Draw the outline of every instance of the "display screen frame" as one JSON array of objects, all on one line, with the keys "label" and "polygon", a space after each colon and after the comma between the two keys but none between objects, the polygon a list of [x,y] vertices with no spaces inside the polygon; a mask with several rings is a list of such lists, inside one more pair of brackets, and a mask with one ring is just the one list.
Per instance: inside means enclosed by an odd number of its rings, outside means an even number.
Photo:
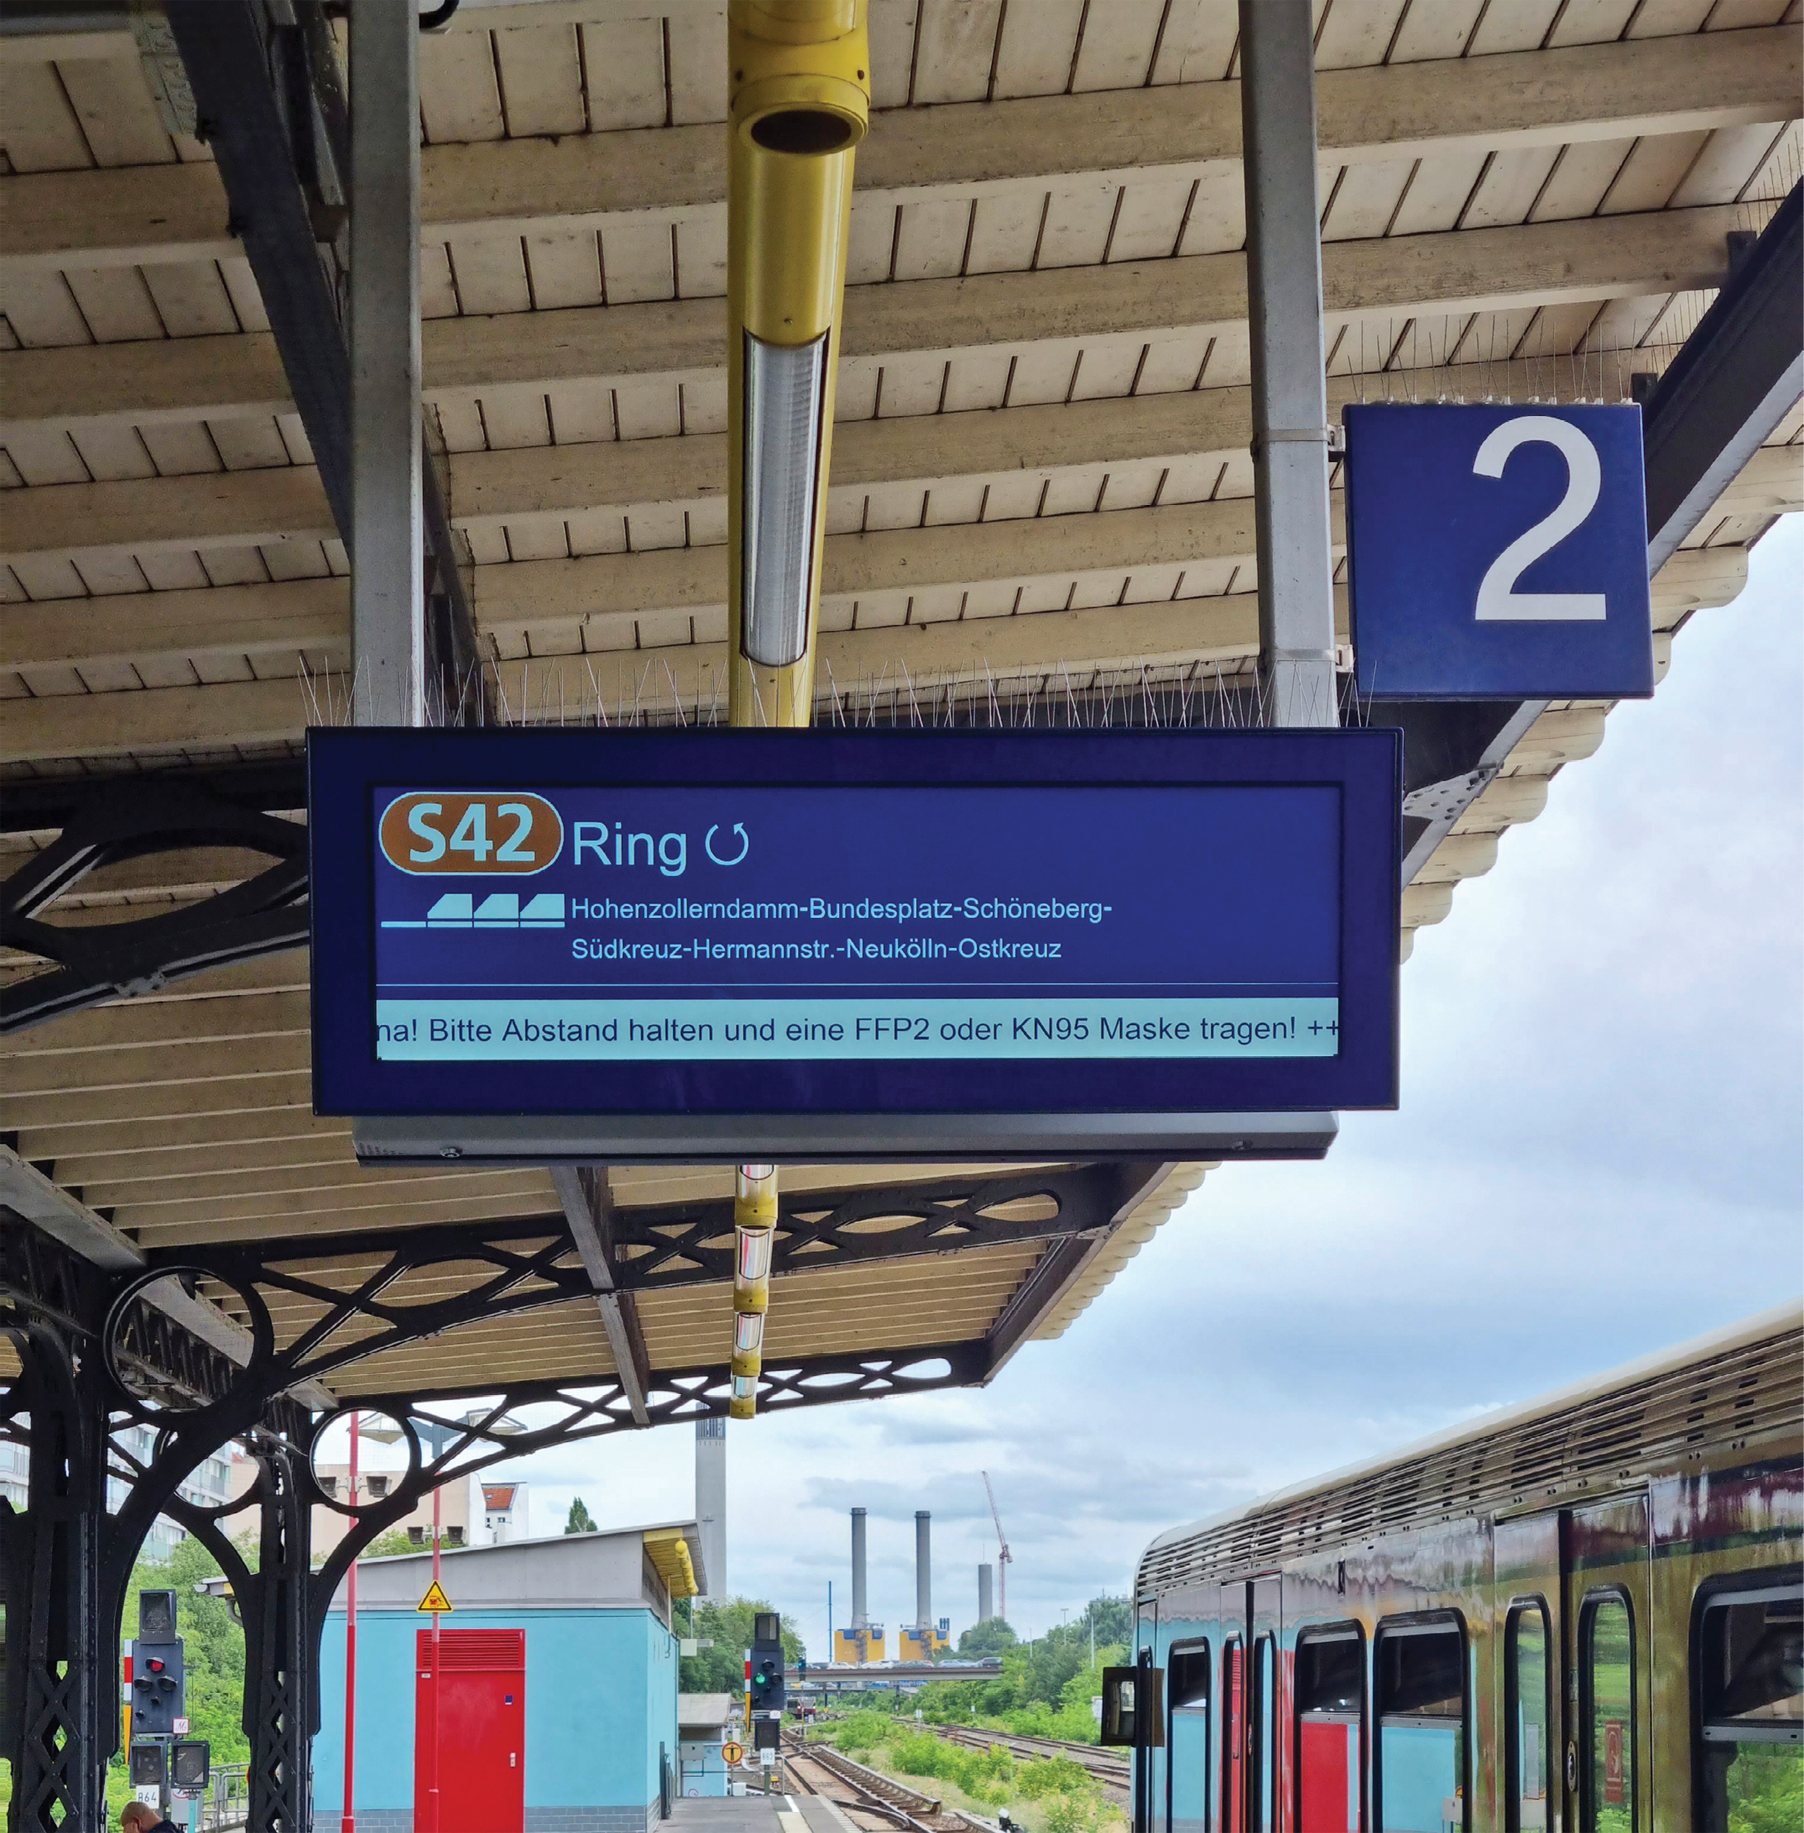
[{"label": "display screen frame", "polygon": [[[314,1111],[362,1117],[540,1117],[567,1137],[573,1123],[608,1115],[622,1124],[598,1127],[597,1143],[629,1148],[633,1135],[712,1118],[774,1133],[799,1150],[817,1119],[822,1143],[847,1138],[847,1119],[875,1119],[884,1135],[932,1157],[938,1116],[981,1114],[1032,1121],[1014,1130],[1039,1153],[1069,1120],[1073,1136],[1108,1137],[1111,1116],[1123,1116],[1137,1153],[1158,1149],[1159,1118],[1396,1107],[1402,735],[1390,729],[968,730],[825,731],[327,728],[308,732],[313,958],[333,967],[312,977]],[[804,786],[856,794],[864,787],[1332,787],[1340,793],[1339,947],[1342,1048],[1334,1057],[931,1061],[884,1064],[878,1100],[845,1104],[846,1064],[819,1058],[785,1066],[779,1101],[760,1100],[755,1088],[772,1086],[769,1064],[684,1063],[681,1100],[620,1100],[631,1065],[560,1061],[402,1062],[376,1056],[375,790],[400,783],[443,790],[554,792],[565,787]],[[984,1152],[1009,1143],[1007,1125],[980,1130]],[[942,1127],[939,1150],[959,1149]]]}]

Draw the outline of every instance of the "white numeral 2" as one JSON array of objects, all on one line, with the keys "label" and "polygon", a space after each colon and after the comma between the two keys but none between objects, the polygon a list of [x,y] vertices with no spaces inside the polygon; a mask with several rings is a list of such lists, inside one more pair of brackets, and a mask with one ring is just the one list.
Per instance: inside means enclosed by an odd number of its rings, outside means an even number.
[{"label": "white numeral 2", "polygon": [[1582,525],[1599,500],[1602,468],[1593,442],[1571,422],[1547,415],[1525,415],[1501,423],[1483,440],[1473,464],[1474,475],[1500,479],[1510,455],[1522,444],[1543,443],[1554,446],[1566,460],[1568,475],[1567,491],[1552,511],[1511,543],[1495,559],[1480,582],[1475,609],[1476,621],[1603,621],[1606,616],[1606,601],[1603,593],[1526,593],[1513,590],[1521,573]]}]

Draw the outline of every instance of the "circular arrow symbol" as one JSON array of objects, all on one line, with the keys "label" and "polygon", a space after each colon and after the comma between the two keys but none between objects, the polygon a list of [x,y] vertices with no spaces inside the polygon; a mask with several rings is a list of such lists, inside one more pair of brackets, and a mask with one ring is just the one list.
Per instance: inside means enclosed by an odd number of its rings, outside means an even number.
[{"label": "circular arrow symbol", "polygon": [[717,864],[724,866],[733,866],[743,862],[749,852],[749,838],[742,823],[734,823],[733,830],[740,838],[740,850],[734,858],[724,859],[715,853],[713,845],[714,836],[719,830],[718,824],[710,827],[705,837],[704,845],[709,858]]}]

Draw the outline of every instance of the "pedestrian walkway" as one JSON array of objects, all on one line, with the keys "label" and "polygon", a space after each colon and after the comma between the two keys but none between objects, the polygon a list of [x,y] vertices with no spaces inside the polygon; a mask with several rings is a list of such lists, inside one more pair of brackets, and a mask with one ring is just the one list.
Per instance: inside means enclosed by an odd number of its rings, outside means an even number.
[{"label": "pedestrian walkway", "polygon": [[718,1798],[683,1798],[674,1803],[671,1814],[662,1824],[661,1833],[857,1833],[850,1822],[831,1803],[820,1797],[795,1793]]}]

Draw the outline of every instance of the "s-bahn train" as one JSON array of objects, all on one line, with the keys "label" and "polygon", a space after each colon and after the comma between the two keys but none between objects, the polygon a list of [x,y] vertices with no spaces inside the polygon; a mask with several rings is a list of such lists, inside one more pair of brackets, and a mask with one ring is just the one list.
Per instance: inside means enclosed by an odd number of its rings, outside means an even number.
[{"label": "s-bahn train", "polygon": [[1135,1833],[1351,1833],[1355,1829],[1577,1833],[1765,1833],[1804,1826],[1804,1316],[1796,1304],[1599,1379],[1452,1430],[1397,1456],[1293,1487],[1229,1515],[1163,1534],[1148,1547],[1138,1569],[1136,1662],[1163,1672],[1162,1745],[1135,1751]]}]

